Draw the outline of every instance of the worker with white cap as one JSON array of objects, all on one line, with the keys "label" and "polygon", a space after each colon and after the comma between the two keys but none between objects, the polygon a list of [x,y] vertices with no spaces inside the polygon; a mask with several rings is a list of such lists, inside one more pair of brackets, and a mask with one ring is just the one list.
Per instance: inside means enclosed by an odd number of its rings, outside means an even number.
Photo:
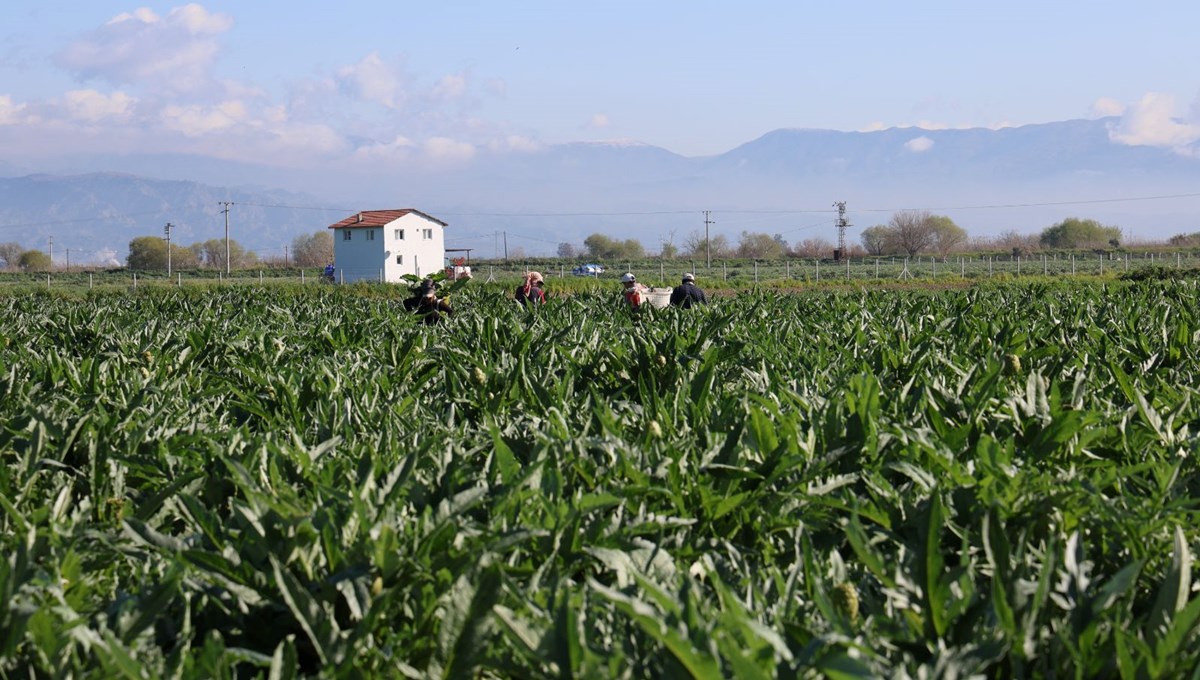
[{"label": "worker with white cap", "polygon": [[695,282],[695,275],[689,272],[683,275],[681,285],[675,288],[672,292],[670,300],[671,305],[678,306],[686,309],[696,305],[702,305],[708,302],[704,291],[697,286]]},{"label": "worker with white cap", "polygon": [[646,294],[650,292],[649,288],[637,281],[633,273],[628,272],[622,275],[621,280],[624,288],[623,292],[626,302],[634,309],[639,308],[645,299]]}]

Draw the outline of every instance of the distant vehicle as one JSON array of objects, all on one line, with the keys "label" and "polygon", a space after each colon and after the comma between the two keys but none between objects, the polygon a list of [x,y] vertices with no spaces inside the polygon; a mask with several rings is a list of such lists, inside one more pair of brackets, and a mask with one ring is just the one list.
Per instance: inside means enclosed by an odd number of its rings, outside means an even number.
[{"label": "distant vehicle", "polygon": [[605,271],[601,265],[595,264],[583,264],[572,270],[572,274],[576,276],[597,276]]}]

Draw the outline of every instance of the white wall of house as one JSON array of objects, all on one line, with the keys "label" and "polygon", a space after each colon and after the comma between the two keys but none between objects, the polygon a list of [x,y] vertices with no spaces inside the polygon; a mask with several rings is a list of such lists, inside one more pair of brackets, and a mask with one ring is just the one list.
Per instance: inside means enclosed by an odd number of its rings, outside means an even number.
[{"label": "white wall of house", "polygon": [[339,282],[349,283],[361,280],[399,282],[403,274],[431,275],[444,268],[445,246],[444,226],[412,212],[382,226],[352,226],[333,229],[335,265]]}]

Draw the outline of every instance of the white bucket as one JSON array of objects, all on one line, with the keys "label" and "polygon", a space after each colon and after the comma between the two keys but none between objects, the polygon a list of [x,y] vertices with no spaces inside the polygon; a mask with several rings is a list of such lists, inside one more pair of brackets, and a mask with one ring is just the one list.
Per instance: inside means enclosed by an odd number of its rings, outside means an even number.
[{"label": "white bucket", "polygon": [[658,308],[664,308],[668,306],[673,289],[669,287],[664,288],[652,288],[645,294],[646,300],[651,306]]}]

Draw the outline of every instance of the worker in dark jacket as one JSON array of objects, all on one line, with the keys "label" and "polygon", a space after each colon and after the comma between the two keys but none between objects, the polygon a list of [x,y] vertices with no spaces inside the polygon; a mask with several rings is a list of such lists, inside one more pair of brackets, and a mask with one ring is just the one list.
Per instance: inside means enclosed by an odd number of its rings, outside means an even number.
[{"label": "worker in dark jacket", "polygon": [[448,317],[453,316],[453,311],[446,301],[437,297],[436,292],[436,286],[431,279],[425,279],[420,285],[412,297],[404,301],[405,309],[421,316],[423,324],[430,325],[438,324],[443,315]]},{"label": "worker in dark jacket", "polygon": [[684,308],[689,308],[695,305],[707,304],[707,299],[704,291],[695,284],[695,276],[691,273],[685,273],[682,278],[682,284],[673,289],[670,300],[670,304]]}]

